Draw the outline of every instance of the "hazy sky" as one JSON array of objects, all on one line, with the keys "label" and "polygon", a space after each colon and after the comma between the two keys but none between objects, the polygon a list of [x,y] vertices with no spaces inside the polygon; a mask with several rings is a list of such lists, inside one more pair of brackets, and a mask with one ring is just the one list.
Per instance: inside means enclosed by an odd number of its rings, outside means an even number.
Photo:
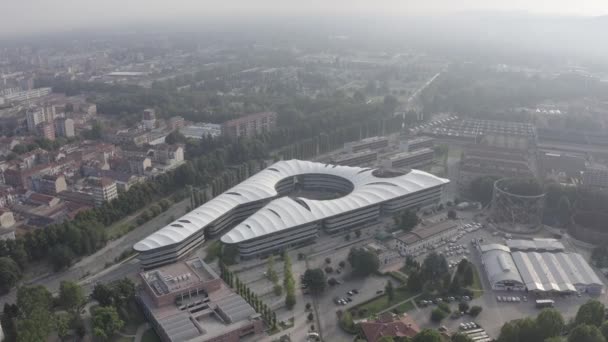
[{"label": "hazy sky", "polygon": [[433,14],[460,11],[477,10],[522,11],[537,13],[578,15],[608,15],[608,0],[0,0],[0,31],[5,34],[24,32],[73,29],[84,27],[116,25],[130,22],[162,18],[169,19],[184,16],[194,17],[218,14],[225,15],[296,14],[319,13],[335,15],[355,13],[384,14]]}]

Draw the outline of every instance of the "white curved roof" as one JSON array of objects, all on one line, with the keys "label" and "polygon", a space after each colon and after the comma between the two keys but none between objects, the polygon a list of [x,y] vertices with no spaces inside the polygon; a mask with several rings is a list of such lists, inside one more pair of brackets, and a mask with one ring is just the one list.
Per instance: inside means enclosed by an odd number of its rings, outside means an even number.
[{"label": "white curved roof", "polygon": [[[275,186],[280,180],[288,177],[305,174],[327,174],[341,177],[350,181],[355,186],[351,193],[340,198],[329,200],[320,200],[298,199],[299,203],[288,197],[275,199],[222,237],[223,243],[236,243],[302,224],[330,217],[343,212],[382,202],[414,192],[450,182],[422,171],[414,170],[405,175],[389,178],[380,178],[372,175],[373,169],[367,169],[296,160],[280,161],[265,169],[142,240],[134,245],[134,249],[141,252],[181,242],[189,236],[202,229],[228,211],[242,204],[263,200],[270,200],[278,195]],[[307,205],[310,209],[305,208],[301,203]]]},{"label": "white curved roof", "polygon": [[523,284],[523,281],[512,257],[507,248],[496,248],[501,245],[491,244],[493,245],[486,245],[485,251],[482,245],[482,261],[488,277],[488,279],[492,285],[502,282],[511,282],[521,284]]}]

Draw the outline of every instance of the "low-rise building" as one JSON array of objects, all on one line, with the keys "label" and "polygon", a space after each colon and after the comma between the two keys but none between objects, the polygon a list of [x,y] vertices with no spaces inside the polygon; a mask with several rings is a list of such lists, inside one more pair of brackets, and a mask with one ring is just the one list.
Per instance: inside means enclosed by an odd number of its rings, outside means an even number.
[{"label": "low-rise building", "polygon": [[376,136],[378,137],[372,137],[357,141],[345,143],[344,147],[348,152],[353,153],[360,152],[364,150],[376,150],[388,147],[389,145],[389,137]]},{"label": "low-rise building", "polygon": [[222,124],[222,134],[232,138],[247,137],[252,137],[272,131],[276,127],[277,119],[277,113],[273,112],[261,112],[259,113],[251,114],[231,120],[227,121]]},{"label": "low-rise building", "polygon": [[424,148],[416,150],[409,152],[405,152],[397,154],[383,161],[383,166],[387,168],[422,168],[428,166],[433,163],[434,157],[434,151],[429,148]]},{"label": "low-rise building", "polygon": [[360,323],[362,333],[365,337],[366,341],[371,342],[377,342],[383,340],[387,337],[396,337],[394,338],[405,337],[412,338],[419,333],[421,329],[413,319],[408,314],[396,315],[391,312],[386,312],[379,315],[376,319],[363,322]]},{"label": "low-rise building", "polygon": [[404,232],[394,235],[393,247],[403,255],[409,255],[418,253],[442,241],[447,241],[453,237],[458,233],[458,225],[455,221],[447,220],[436,224],[426,225],[424,223],[420,224],[411,231],[409,232]]},{"label": "low-rise building", "polygon": [[263,333],[264,325],[260,315],[240,296],[232,291],[206,263],[198,257],[189,260],[172,264],[140,273],[142,288],[138,294],[138,300],[142,307],[145,315],[149,320],[162,342],[236,342],[247,336],[251,337]]},{"label": "low-rise building", "polygon": [[435,141],[435,139],[431,137],[421,136],[423,137],[418,137],[411,139],[407,141],[407,151],[410,151],[409,152],[421,149],[426,148],[432,149],[434,145]]},{"label": "low-rise building", "polygon": [[532,169],[527,152],[519,150],[490,147],[476,145],[478,146],[468,146],[461,161],[459,173],[458,185],[462,192],[469,191],[471,182],[476,179],[483,176],[490,176],[512,178],[534,178],[535,173]]},{"label": "low-rise building", "polygon": [[350,153],[336,157],[331,163],[334,164],[348,166],[359,166],[375,162],[378,155],[376,151],[366,150],[368,151],[363,151],[355,153]]},{"label": "low-rise building", "polygon": [[33,190],[39,192],[47,194],[54,195],[63,191],[67,191],[67,184],[64,175],[42,175],[44,176],[32,178]]}]

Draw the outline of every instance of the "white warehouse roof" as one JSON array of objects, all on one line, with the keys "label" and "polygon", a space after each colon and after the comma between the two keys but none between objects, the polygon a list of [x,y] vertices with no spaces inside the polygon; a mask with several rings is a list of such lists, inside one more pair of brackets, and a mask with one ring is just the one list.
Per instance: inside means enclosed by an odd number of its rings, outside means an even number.
[{"label": "white warehouse roof", "polygon": [[499,244],[481,245],[482,255],[482,262],[489,280],[492,285],[502,282],[523,284],[523,281],[511,255],[508,247]]},{"label": "white warehouse roof", "polygon": [[331,217],[340,213],[380,203],[418,191],[448,183],[450,181],[422,171],[412,170],[405,175],[389,178],[376,177],[372,173],[373,169],[367,169],[296,160],[280,161],[263,170],[154,233],[134,245],[135,250],[141,252],[174,244],[179,243],[231,210],[242,204],[264,200],[269,201],[278,195],[275,186],[279,181],[288,177],[306,174],[325,174],[341,177],[351,182],[354,188],[352,192],[340,198],[329,200],[320,200],[281,198],[275,199],[222,237],[222,243],[237,243],[309,222]]},{"label": "white warehouse roof", "polygon": [[513,252],[512,255],[526,287],[531,291],[549,291],[572,292],[576,291],[576,286],[590,286],[592,285],[603,286],[602,282],[581,255],[576,253],[524,252]]}]

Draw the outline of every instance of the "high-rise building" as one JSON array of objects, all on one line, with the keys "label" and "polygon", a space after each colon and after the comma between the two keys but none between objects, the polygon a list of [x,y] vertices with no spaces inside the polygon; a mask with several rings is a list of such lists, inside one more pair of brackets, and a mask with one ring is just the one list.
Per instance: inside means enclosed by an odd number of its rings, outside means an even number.
[{"label": "high-rise building", "polygon": [[55,133],[59,136],[68,137],[73,137],[75,136],[74,127],[74,122],[72,119],[66,118],[59,118],[55,120]]},{"label": "high-rise building", "polygon": [[26,111],[26,118],[28,130],[29,132],[33,133],[37,132],[38,125],[44,122],[45,118],[44,114],[40,109],[36,108],[31,108]]},{"label": "high-rise building", "polygon": [[53,123],[45,122],[38,124],[38,127],[39,135],[43,137],[45,139],[51,140],[55,140],[56,136],[55,135],[55,127]]},{"label": "high-rise building", "polygon": [[156,119],[155,110],[153,109],[145,109],[143,112],[143,123],[145,128],[147,129],[151,129],[155,128],[156,123]]}]

